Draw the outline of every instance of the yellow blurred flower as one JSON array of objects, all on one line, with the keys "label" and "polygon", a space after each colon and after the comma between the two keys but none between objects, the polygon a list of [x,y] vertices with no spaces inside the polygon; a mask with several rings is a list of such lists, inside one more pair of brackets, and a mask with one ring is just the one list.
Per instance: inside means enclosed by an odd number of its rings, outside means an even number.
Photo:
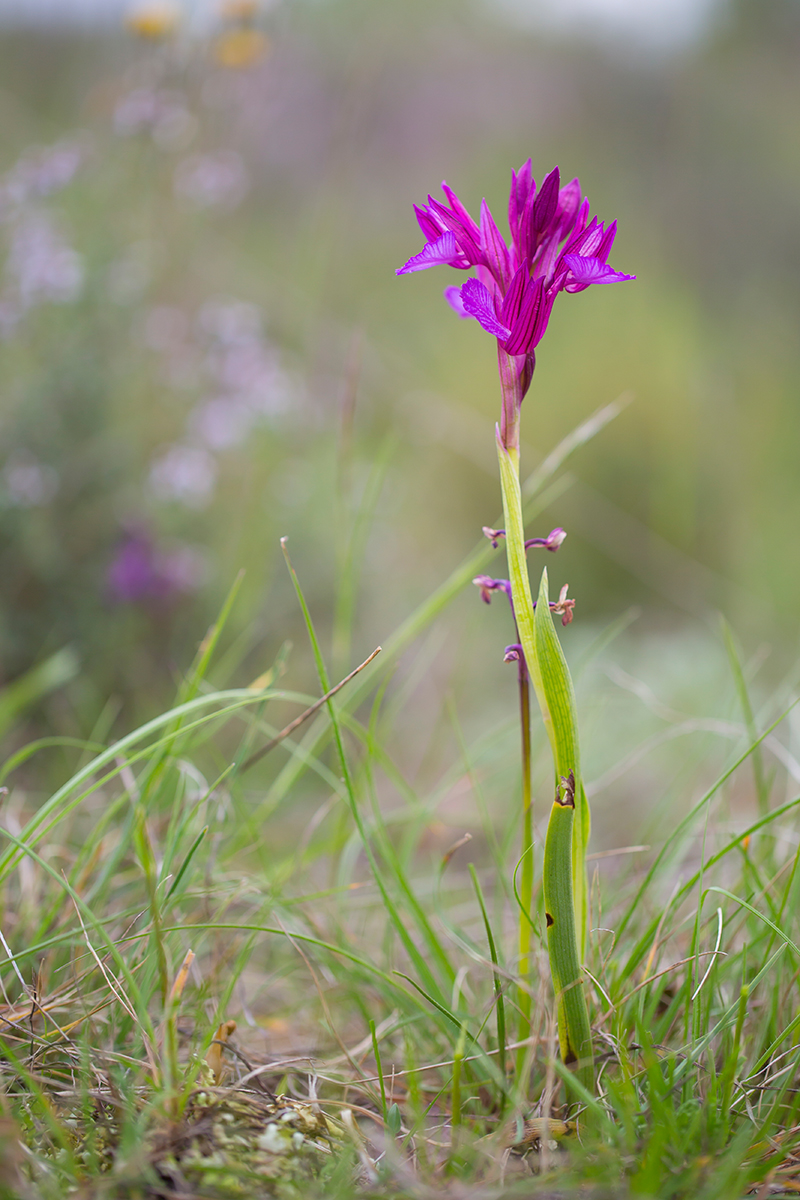
[{"label": "yellow blurred flower", "polygon": [[221,0],[219,7],[219,14],[221,19],[229,21],[244,21],[252,19],[256,15],[258,8],[257,0]]},{"label": "yellow blurred flower", "polygon": [[229,68],[246,68],[264,58],[269,50],[269,40],[262,32],[251,28],[238,28],[219,36],[214,45],[214,57],[220,65]]},{"label": "yellow blurred flower", "polygon": [[137,36],[150,40],[158,40],[170,36],[178,26],[180,18],[180,12],[173,4],[167,4],[153,3],[140,5],[127,15],[125,23],[127,28]]}]

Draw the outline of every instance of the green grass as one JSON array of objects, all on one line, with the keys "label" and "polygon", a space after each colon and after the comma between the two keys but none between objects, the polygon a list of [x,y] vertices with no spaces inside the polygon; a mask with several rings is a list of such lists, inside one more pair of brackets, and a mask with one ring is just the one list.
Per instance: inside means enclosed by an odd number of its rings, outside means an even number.
[{"label": "green grass", "polygon": [[[453,1],[397,6],[339,0],[282,7],[266,17],[273,57],[231,86],[201,38],[173,56],[163,47],[14,34],[3,47],[3,171],[31,145],[89,126],[95,148],[83,174],[46,204],[86,263],[86,288],[74,306],[41,305],[2,346],[3,459],[21,450],[57,470],[61,489],[48,504],[21,507],[0,496],[3,586],[0,795],[0,1200],[399,1196],[738,1198],[800,1191],[800,769],[794,756],[796,562],[796,347],[792,332],[793,155],[763,160],[781,114],[783,151],[796,142],[796,72],[777,77],[741,40],[650,77],[568,45],[550,46]],[[484,188],[497,211],[510,166],[532,153],[540,167],[576,168],[602,215],[621,217],[619,264],[641,278],[554,318],[523,416],[523,438],[553,450],[521,485],[526,527],[534,534],[563,523],[571,537],[554,562],[580,603],[562,644],[575,682],[585,780],[593,815],[584,971],[597,1081],[590,1091],[561,1066],[545,936],[542,849],[553,789],[548,739],[537,718],[532,727],[533,854],[525,854],[515,671],[501,665],[509,613],[480,606],[469,581],[494,560],[480,525],[502,523],[490,434],[497,400],[491,353],[441,303],[440,280],[397,281],[392,271],[417,245],[410,205],[445,174],[473,202]],[[206,512],[154,499],[146,485],[153,454],[186,436],[194,406],[212,396],[207,383],[172,377],[141,334],[154,305],[178,310],[191,333],[204,303],[229,294],[263,309],[267,341],[293,385],[291,410],[218,455],[218,489]],[[178,538],[208,551],[208,583],[170,608],[106,604],[102,582],[129,515],[167,548]],[[237,213],[191,211],[174,196],[175,169],[184,156],[230,143],[244,154],[254,189]],[[112,133],[115,99],[149,78],[184,96],[195,141],[172,148]],[[141,292],[114,299],[108,280],[134,256],[146,263]],[[552,129],[538,111],[554,62],[566,102]],[[569,433],[594,405],[633,387],[637,402],[608,404]],[[437,116],[420,143],[419,95]],[[713,616],[716,605],[736,613],[736,633]],[[778,649],[763,671],[762,626]],[[476,77],[480,120],[461,84]],[[748,237],[752,227],[774,231],[774,245]],[[520,896],[534,900],[520,937]],[[396,146],[400,117],[415,134]],[[381,652],[335,690],[380,642]]]},{"label": "green grass", "polygon": [[[273,714],[312,707],[316,698],[277,687],[282,661],[252,688],[218,686],[226,619],[236,601],[235,587],[167,712],[110,744],[61,747],[77,761],[72,774],[34,811],[19,800],[4,824],[0,869],[7,964],[1,970],[5,1196],[226,1196],[390,1194],[571,1195],[728,1198],[797,1185],[800,934],[796,834],[800,797],[777,802],[778,781],[761,754],[786,712],[756,712],[731,634],[726,629],[730,703],[745,712],[745,726],[724,761],[711,749],[693,773],[709,782],[663,822],[650,850],[613,857],[614,870],[592,877],[586,971],[597,1075],[596,1091],[588,1091],[560,1064],[552,993],[541,934],[541,840],[534,847],[534,915],[529,982],[518,980],[514,872],[522,823],[517,805],[480,806],[472,837],[430,850],[439,807],[458,779],[491,796],[508,787],[509,767],[494,745],[509,742],[510,726],[456,744],[449,768],[432,789],[423,789],[393,758],[392,736],[404,690],[391,682],[399,654],[416,646],[490,552],[482,546],[388,639],[382,652],[301,726],[281,738]],[[54,750],[49,742],[14,753],[1,772],[8,787]],[[332,690],[324,650],[293,570],[323,693]],[[531,1036],[526,1057],[508,1035],[518,1024],[519,987],[530,989]],[[561,454],[524,489],[530,511],[561,466]],[[578,672],[617,653],[616,629],[599,638]],[[276,1112],[290,1131],[304,1130],[301,1149],[271,1130]],[[750,817],[731,822],[731,798],[752,795]],[[547,773],[545,739],[535,730],[536,771]],[[218,1082],[206,1062],[215,1045],[226,1070]],[[255,768],[256,751],[275,742]]]}]

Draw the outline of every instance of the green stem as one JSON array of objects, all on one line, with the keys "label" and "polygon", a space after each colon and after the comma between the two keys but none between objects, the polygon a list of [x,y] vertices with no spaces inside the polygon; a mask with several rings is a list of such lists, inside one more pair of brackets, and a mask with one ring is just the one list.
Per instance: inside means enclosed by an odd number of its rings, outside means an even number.
[{"label": "green stem", "polygon": [[[579,964],[585,948],[588,913],[585,859],[589,830],[589,811],[581,779],[575,697],[571,677],[550,614],[546,569],[543,574],[535,612],[528,574],[517,449],[503,445],[498,432],[497,442],[505,522],[505,536],[514,610],[520,640],[552,749],[556,780],[571,778],[570,804],[554,803],[545,848],[544,885],[548,919],[548,949],[558,1005],[560,1044],[565,1063],[578,1063],[577,1073],[584,1086],[592,1087],[591,1033]],[[520,923],[528,924],[524,911]]]},{"label": "green stem", "polygon": [[[522,908],[519,926],[519,976],[522,984],[530,984],[530,957],[533,883],[533,854],[530,719],[530,690],[526,662],[521,658],[519,665],[519,687],[521,734],[523,817],[521,856],[520,897]],[[531,994],[529,986],[518,988],[518,1006],[519,1010],[518,1041],[522,1043],[529,1039],[531,1031]],[[521,1045],[517,1052],[517,1080],[523,1092],[527,1091],[527,1076],[530,1060],[530,1045]]]}]

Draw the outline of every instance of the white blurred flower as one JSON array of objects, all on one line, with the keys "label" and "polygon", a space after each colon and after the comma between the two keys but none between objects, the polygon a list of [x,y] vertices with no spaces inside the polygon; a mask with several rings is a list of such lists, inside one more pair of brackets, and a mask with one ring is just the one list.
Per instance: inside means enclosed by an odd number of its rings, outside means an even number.
[{"label": "white blurred flower", "polygon": [[205,384],[208,390],[188,415],[186,445],[172,449],[152,468],[151,485],[160,497],[182,498],[186,503],[203,503],[187,498],[192,489],[183,482],[186,474],[203,478],[202,460],[182,456],[198,454],[197,447],[203,447],[206,466],[215,462],[212,456],[244,445],[253,430],[261,423],[269,421],[299,402],[299,390],[294,380],[282,369],[276,348],[262,335],[263,315],[257,305],[229,299],[213,299],[202,305],[190,327],[185,311],[167,305],[151,307],[143,323],[142,338],[145,344],[163,355],[164,370],[173,386]]},{"label": "white blurred flower", "polygon": [[63,303],[75,300],[80,292],[84,277],[82,258],[66,241],[48,214],[36,211],[24,219],[13,229],[6,268],[14,281],[23,307],[27,308],[44,301]]},{"label": "white blurred flower", "polygon": [[274,354],[267,351],[260,341],[226,347],[223,352],[209,355],[209,365],[217,382],[227,390],[239,392],[252,390],[258,387],[261,381],[272,374],[276,365]]},{"label": "white blurred flower", "polygon": [[196,319],[199,332],[224,344],[246,342],[261,339],[263,320],[261,311],[257,305],[241,301],[222,299],[212,299],[201,306]]},{"label": "white blurred flower", "polygon": [[285,412],[292,406],[298,407],[300,400],[300,394],[295,382],[290,375],[276,364],[272,366],[259,377],[258,384],[251,389],[248,395],[248,402],[253,412],[266,417],[276,416]]},{"label": "white blurred flower", "polygon": [[150,486],[156,498],[166,501],[176,501],[194,508],[203,508],[212,495],[217,476],[217,465],[212,455],[202,448],[183,444],[176,444],[157,457],[152,464],[149,479]]},{"label": "white blurred flower", "polygon": [[40,463],[31,457],[21,455],[8,461],[2,469],[2,484],[7,502],[15,507],[26,508],[35,507],[47,504],[56,494],[59,482],[57,473],[53,467]]},{"label": "white blurred flower", "polygon": [[119,100],[114,111],[113,121],[115,132],[121,136],[130,136],[142,133],[150,133],[154,141],[164,149],[180,149],[187,146],[196,132],[197,122],[180,93],[147,87],[141,87],[132,90]]},{"label": "white blurred flower", "polygon": [[49,196],[69,184],[90,156],[90,145],[87,135],[63,139],[48,147],[36,147],[27,149],[17,162],[0,180],[0,212],[6,219],[32,200]]},{"label": "white blurred flower", "polygon": [[177,196],[187,200],[197,208],[219,208],[231,211],[240,204],[249,189],[249,177],[242,156],[235,151],[222,150],[213,153],[193,155],[179,163],[175,173],[174,188]]},{"label": "white blurred flower", "polygon": [[244,443],[253,426],[253,414],[237,397],[220,396],[204,403],[197,407],[192,415],[192,427],[199,437],[211,450],[218,451],[229,449]]},{"label": "white blurred flower", "polygon": [[113,122],[116,133],[124,135],[131,135],[151,128],[157,121],[161,108],[160,94],[152,88],[143,87],[132,90],[118,101],[113,114]]}]

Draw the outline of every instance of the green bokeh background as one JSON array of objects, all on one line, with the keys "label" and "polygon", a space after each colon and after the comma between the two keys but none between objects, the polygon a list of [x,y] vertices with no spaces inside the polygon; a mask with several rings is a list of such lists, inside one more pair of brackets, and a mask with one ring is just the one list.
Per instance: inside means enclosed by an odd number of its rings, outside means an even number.
[{"label": "green bokeh background", "polygon": [[[243,680],[264,670],[285,638],[295,641],[293,684],[311,687],[314,679],[277,539],[287,534],[314,613],[329,642],[342,541],[377,456],[388,463],[365,550],[351,645],[340,643],[340,670],[368,652],[450,571],[499,511],[492,431],[498,405],[493,342],[471,322],[458,322],[440,295],[455,276],[442,270],[398,279],[393,270],[421,246],[411,206],[446,179],[474,212],[484,194],[502,222],[510,170],[530,155],[538,179],[557,162],[566,180],[577,173],[599,217],[620,222],[612,263],[638,281],[560,299],[522,415],[525,465],[530,466],[593,410],[628,392],[632,403],[570,464],[575,482],[541,517],[541,531],[563,524],[570,537],[550,566],[553,589],[568,580],[578,603],[576,624],[590,633],[634,604],[641,608],[637,637],[665,637],[689,659],[722,609],[751,650],[767,638],[782,669],[797,639],[800,409],[799,372],[800,7],[786,0],[729,5],[703,43],[669,55],[532,32],[467,1],[293,0],[257,17],[270,42],[269,55],[243,71],[226,70],[214,60],[216,31],[147,44],[124,32],[6,31],[0,40],[0,166],[7,170],[28,147],[88,130],[92,156],[74,182],[47,202],[86,264],[86,282],[78,301],[36,308],[0,349],[0,458],[27,452],[59,471],[60,489],[49,505],[0,508],[1,649],[6,682],[64,644],[76,648],[81,676],[44,706],[44,718],[87,731],[110,693],[137,716],[164,702],[241,566],[248,572],[228,636],[233,675]],[[261,306],[268,335],[304,398],[297,410],[218,456],[220,475],[213,502],[200,512],[154,500],[145,485],[153,453],[182,436],[195,394],[169,387],[139,332],[152,305],[175,305],[192,318],[204,302],[222,295]],[[125,520],[143,521],[156,538],[184,538],[208,552],[208,579],[194,595],[163,609],[109,604],[105,580]],[[484,610],[470,591],[448,616],[430,663],[437,681],[461,694],[504,677],[497,650],[508,637],[506,613]],[[196,122],[192,143],[175,150],[113,132],[113,108],[131,88],[153,84],[181,93]],[[174,196],[175,165],[187,154],[225,148],[242,154],[252,186],[235,211],[195,211]],[[132,249],[146,260],[146,282],[125,303],[109,299],[109,270]],[[353,435],[342,451],[342,420],[354,393]]]}]

